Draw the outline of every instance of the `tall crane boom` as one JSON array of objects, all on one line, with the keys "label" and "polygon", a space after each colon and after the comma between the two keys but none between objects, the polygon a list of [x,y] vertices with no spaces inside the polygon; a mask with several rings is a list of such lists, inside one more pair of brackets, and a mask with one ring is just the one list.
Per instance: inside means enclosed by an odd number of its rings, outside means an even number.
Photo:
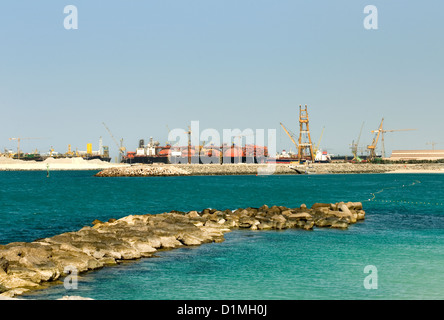
[{"label": "tall crane boom", "polygon": [[376,153],[375,149],[380,137],[381,137],[382,149],[382,156],[384,159],[385,155],[385,154],[384,134],[388,132],[407,131],[418,130],[416,129],[406,129],[388,130],[384,130],[383,128],[383,124],[384,118],[382,118],[382,120],[378,129],[376,130],[372,130],[371,132],[376,134],[373,140],[371,145],[367,146],[368,149],[370,153],[369,157],[371,158],[368,160],[374,160],[375,156],[376,158]]},{"label": "tall crane boom", "polygon": [[360,132],[358,137],[356,145],[358,146],[359,144],[362,133],[362,130],[365,122],[363,122],[361,126]]},{"label": "tall crane boom", "polygon": [[356,144],[353,140],[351,148],[353,156],[354,156],[352,160],[353,161],[357,160],[356,161],[360,162],[363,160],[357,155],[358,151],[358,148],[360,140],[362,133],[363,127],[365,122],[363,122],[361,126],[360,132]]},{"label": "tall crane boom", "polygon": [[296,148],[298,148],[298,145],[294,139],[294,134],[292,135],[283,124],[284,123],[280,123],[280,124],[293,143],[295,144]]},{"label": "tall crane boom", "polygon": [[384,118],[382,118],[380,125],[378,130],[374,130],[370,131],[373,133],[376,132],[376,134],[372,141],[372,144],[367,146],[368,149],[370,154],[369,155],[369,160],[371,161],[375,159],[376,157],[376,146],[379,140],[380,135],[382,131],[383,124]]},{"label": "tall crane boom", "polygon": [[123,156],[126,149],[123,145],[123,139],[120,140],[120,146],[119,144],[108,127],[106,125],[103,121],[102,123],[108,132],[115,143],[118,149],[119,153],[119,162],[121,162],[122,156]]}]

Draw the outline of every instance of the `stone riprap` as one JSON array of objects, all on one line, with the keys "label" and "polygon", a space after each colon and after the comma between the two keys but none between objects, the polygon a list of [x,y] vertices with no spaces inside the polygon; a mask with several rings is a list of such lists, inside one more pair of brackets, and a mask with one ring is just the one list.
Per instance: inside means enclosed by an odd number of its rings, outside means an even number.
[{"label": "stone riprap", "polygon": [[101,177],[111,177],[120,176],[127,177],[150,176],[177,176],[190,175],[189,171],[179,168],[175,166],[171,166],[165,165],[166,166],[150,165],[135,165],[128,167],[118,167],[108,168],[99,172],[94,176]]},{"label": "stone riprap", "polygon": [[165,164],[141,165],[133,165],[129,167],[117,167],[104,169],[95,175],[101,177],[138,176],[174,176],[197,175],[248,175],[283,174],[296,175],[301,173],[318,174],[346,174],[369,173],[387,173],[400,171],[408,173],[409,172],[440,172],[444,173],[444,164],[437,163],[421,164],[382,164],[362,163],[358,164],[348,163],[316,163],[308,166],[293,164],[276,164],[274,167],[266,164]]},{"label": "stone riprap", "polygon": [[108,265],[116,265],[122,261],[150,257],[157,251],[187,246],[195,246],[207,243],[224,241],[224,234],[234,229],[267,230],[281,230],[289,228],[298,228],[311,231],[314,227],[325,227],[345,229],[351,224],[364,219],[365,213],[360,202],[317,203],[308,209],[304,204],[296,208],[290,208],[279,206],[251,208],[228,210],[205,209],[201,211],[180,212],[174,211],[159,214],[131,215],[117,220],[112,218],[107,222],[93,221],[91,226],[87,226],[78,231],[65,233],[51,237],[40,239],[30,243],[16,242],[0,246],[0,296],[11,297],[22,294],[30,290],[42,288],[47,284],[67,275],[74,268],[78,273],[101,268]]}]

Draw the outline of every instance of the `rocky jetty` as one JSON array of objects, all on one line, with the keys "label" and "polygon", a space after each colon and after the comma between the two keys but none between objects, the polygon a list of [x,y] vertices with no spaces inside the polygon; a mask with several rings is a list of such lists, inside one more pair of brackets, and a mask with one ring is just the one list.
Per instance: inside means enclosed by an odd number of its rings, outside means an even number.
[{"label": "rocky jetty", "polygon": [[289,228],[298,228],[311,231],[314,227],[324,227],[344,229],[366,216],[360,202],[316,203],[309,209],[304,204],[297,208],[289,208],[282,206],[263,206],[259,208],[241,208],[234,210],[205,209],[201,211],[178,212],[174,211],[159,214],[131,215],[117,220],[111,218],[107,223],[97,220],[93,221],[91,226],[87,226],[78,231],[65,233],[51,237],[37,240],[31,243],[17,242],[0,246],[0,296],[13,297],[34,289],[44,288],[44,285],[68,275],[73,269],[80,273],[110,265],[116,265],[123,261],[153,256],[154,252],[186,246],[195,246],[207,243],[224,241],[224,234],[234,229],[267,230],[281,230]]},{"label": "rocky jetty", "polygon": [[308,166],[292,164],[277,164],[273,166],[265,164],[171,164],[135,165],[124,167],[117,167],[105,169],[95,175],[100,177],[139,176],[173,176],[196,175],[262,175],[260,174],[296,175],[301,173],[320,174],[341,174],[384,173],[444,173],[444,164],[440,163],[414,164],[384,164],[362,163],[351,163],[339,162],[337,163],[315,163]]},{"label": "rocky jetty", "polygon": [[153,176],[173,176],[196,175],[249,175],[268,174],[269,171],[272,174],[295,174],[295,171],[291,169],[288,165],[278,165],[274,168],[265,164],[182,164],[146,164],[142,165],[138,164],[130,167],[123,167],[107,168],[94,175],[100,177],[119,177],[130,176],[134,177]]},{"label": "rocky jetty", "polygon": [[174,166],[144,165],[135,165],[130,167],[114,167],[105,169],[96,174],[95,176],[100,177],[115,177],[119,176],[124,177],[132,177],[155,176],[179,176],[188,175],[191,173],[188,171]]}]

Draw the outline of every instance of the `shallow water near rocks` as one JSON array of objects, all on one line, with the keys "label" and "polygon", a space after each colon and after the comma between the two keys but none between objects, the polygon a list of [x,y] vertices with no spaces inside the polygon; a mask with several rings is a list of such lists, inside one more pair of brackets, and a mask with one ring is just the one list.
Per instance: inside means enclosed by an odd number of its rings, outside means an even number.
[{"label": "shallow water near rocks", "polygon": [[[362,201],[367,214],[365,221],[350,225],[349,230],[340,230],[316,228],[312,231],[299,230],[267,231],[235,230],[225,235],[225,242],[158,252],[155,258],[146,258],[80,275],[77,290],[67,290],[60,284],[23,296],[34,299],[56,299],[68,294],[96,299],[281,299],[444,299],[444,285],[444,174],[389,174],[278,176],[203,176],[181,177],[111,178],[93,177],[93,171],[51,172],[50,178],[46,178],[46,172],[31,172],[0,172],[0,245],[16,241],[29,241],[79,229],[97,219],[104,221],[133,214],[159,213],[172,210],[233,209],[240,207],[258,207],[264,204],[297,207],[304,203],[309,206],[316,202]],[[363,272],[367,264],[377,267],[377,289],[365,289],[364,282],[368,274]]]}]

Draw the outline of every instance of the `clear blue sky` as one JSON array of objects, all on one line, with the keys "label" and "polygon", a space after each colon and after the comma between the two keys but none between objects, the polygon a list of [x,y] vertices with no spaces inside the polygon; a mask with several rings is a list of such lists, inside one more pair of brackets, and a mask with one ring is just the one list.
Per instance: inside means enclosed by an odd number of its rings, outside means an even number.
[{"label": "clear blue sky", "polygon": [[[68,143],[84,151],[89,141],[97,150],[100,135],[115,156],[116,147],[102,123],[106,123],[117,139],[123,138],[127,148],[134,151],[140,138],[148,139],[152,136],[163,144],[167,139],[167,128],[186,128],[192,120],[199,120],[201,129],[214,128],[221,131],[225,128],[277,129],[278,149],[288,149],[293,145],[279,125],[281,121],[294,132],[298,132],[298,104],[308,104],[312,137],[316,143],[324,125],[325,129],[321,146],[332,153],[349,154],[349,144],[357,137],[363,120],[365,124],[361,140],[363,146],[371,142],[373,129],[385,118],[385,129],[417,128],[417,131],[392,133],[386,135],[386,150],[431,148],[429,141],[440,143],[436,148],[444,149],[443,125],[444,77],[444,3],[440,1],[376,1],[229,0],[59,1],[52,0],[38,1],[4,1],[0,6],[0,148],[16,149],[16,142],[7,140],[11,137],[41,137],[46,139],[22,141],[23,151],[32,151],[36,146],[42,153],[52,146],[59,152],[66,152]],[[370,3],[378,8],[378,30],[367,30],[363,27],[364,7]],[[70,4],[77,6],[79,21],[78,30],[65,30],[63,7]]]}]

